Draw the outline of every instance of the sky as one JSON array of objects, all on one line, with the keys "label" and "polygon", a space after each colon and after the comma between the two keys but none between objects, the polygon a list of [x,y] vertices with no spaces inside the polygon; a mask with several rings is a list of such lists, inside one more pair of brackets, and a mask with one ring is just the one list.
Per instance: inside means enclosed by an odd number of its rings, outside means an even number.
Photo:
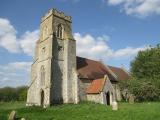
[{"label": "sky", "polygon": [[130,63],[136,56],[139,51],[147,49],[149,45],[154,46],[160,42],[160,0],[1,0],[0,3],[0,87],[11,86],[15,87],[22,85],[29,85],[30,81],[30,67],[33,61],[35,43],[39,37],[39,32],[40,20],[43,15],[50,9],[55,8],[60,11],[62,11],[67,15],[72,16],[72,29],[73,35],[76,41],[77,49],[77,56],[79,56],[101,61],[105,64],[120,67],[125,67],[128,71],[130,68]]}]

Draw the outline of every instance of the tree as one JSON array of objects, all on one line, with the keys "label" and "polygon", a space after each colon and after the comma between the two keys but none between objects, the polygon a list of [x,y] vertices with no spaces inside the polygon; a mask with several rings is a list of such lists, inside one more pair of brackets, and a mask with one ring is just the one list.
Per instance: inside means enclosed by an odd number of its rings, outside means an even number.
[{"label": "tree", "polygon": [[158,86],[160,89],[160,44],[159,44],[155,47],[151,47],[143,51],[140,51],[137,56],[131,63],[131,71],[132,75],[138,79],[142,79],[151,80],[151,82]]},{"label": "tree", "polygon": [[26,86],[23,86],[15,88],[8,87],[0,88],[0,101],[8,101],[6,102],[11,101],[26,101],[27,93],[27,87]]},{"label": "tree", "polygon": [[8,87],[4,87],[6,88],[1,88],[0,91],[0,101],[12,101],[17,100],[18,96],[17,93],[14,88]]},{"label": "tree", "polygon": [[25,86],[24,86],[17,88],[18,90],[18,100],[21,101],[26,101],[27,97],[27,87]]},{"label": "tree", "polygon": [[122,91],[122,95],[123,99],[127,100],[129,98],[130,94],[133,94],[135,97],[135,101],[141,102],[144,101],[155,101],[160,100],[160,89],[152,82],[150,81],[152,80],[146,79],[141,79],[131,78],[130,80],[120,81],[119,84]]},{"label": "tree", "polygon": [[151,101],[160,100],[160,44],[159,44],[155,47],[151,47],[143,51],[140,51],[133,61],[131,63],[131,71],[132,77],[131,79],[127,81],[123,81],[119,83],[122,90],[122,91],[127,90],[128,93],[134,94],[135,97],[137,101]]}]

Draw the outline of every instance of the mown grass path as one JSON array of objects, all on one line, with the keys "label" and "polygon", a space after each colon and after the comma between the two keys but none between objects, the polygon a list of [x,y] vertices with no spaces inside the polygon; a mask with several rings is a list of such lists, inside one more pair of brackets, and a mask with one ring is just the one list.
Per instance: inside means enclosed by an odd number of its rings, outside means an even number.
[{"label": "mown grass path", "polygon": [[45,109],[44,109],[40,107],[25,107],[25,103],[23,102],[11,102],[7,103],[0,103],[0,120],[7,120],[7,116],[12,110],[16,110],[18,114],[18,117],[23,117],[27,119],[25,120],[160,120],[160,103],[156,102],[150,103],[137,103],[130,105],[132,104],[124,103],[119,103],[119,110],[117,111],[112,111],[110,107],[103,105],[91,103],[81,103],[76,105],[70,104],[53,106],[49,108]]}]

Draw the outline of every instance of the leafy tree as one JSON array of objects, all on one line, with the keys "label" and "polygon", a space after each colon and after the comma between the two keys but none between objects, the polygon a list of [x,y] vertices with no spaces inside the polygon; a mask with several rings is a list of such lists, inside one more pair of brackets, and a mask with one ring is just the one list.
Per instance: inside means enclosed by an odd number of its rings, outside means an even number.
[{"label": "leafy tree", "polygon": [[132,77],[131,79],[127,81],[123,81],[119,83],[122,90],[128,90],[128,93],[134,94],[137,101],[151,101],[160,100],[160,44],[159,44],[155,47],[151,47],[143,51],[140,51],[137,56],[131,63],[131,71]]},{"label": "leafy tree", "polygon": [[156,83],[154,84],[159,86],[157,87],[160,87],[160,44],[157,45],[157,46],[153,48],[153,47],[148,48],[147,50],[141,51],[139,52],[137,56],[131,63],[131,71],[132,75],[138,79],[142,79],[151,80],[152,83]]}]

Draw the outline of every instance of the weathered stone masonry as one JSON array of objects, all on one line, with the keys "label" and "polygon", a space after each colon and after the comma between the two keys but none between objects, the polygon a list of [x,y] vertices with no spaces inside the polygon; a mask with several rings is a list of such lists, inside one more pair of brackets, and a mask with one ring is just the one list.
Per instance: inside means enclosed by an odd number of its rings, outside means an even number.
[{"label": "weathered stone masonry", "polygon": [[74,39],[73,38],[71,28],[71,17],[69,16],[63,15],[65,14],[54,9],[52,9],[43,17],[42,18],[40,28],[40,38],[37,43],[36,47],[35,56],[35,61],[32,65],[31,74],[31,83],[29,87],[27,99],[27,105],[41,105],[48,106],[52,104],[61,103],[77,103],[79,99],[78,98],[78,80],[76,70],[76,44]]}]

